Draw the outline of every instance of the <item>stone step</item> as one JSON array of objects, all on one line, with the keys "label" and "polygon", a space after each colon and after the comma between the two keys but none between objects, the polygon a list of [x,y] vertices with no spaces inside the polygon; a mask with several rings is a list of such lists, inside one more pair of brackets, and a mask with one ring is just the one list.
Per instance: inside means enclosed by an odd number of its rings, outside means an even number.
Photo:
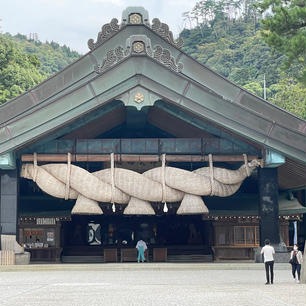
[{"label": "stone step", "polygon": [[190,254],[188,255],[168,255],[167,261],[170,262],[213,262],[213,258],[212,255],[206,255],[194,254]]},{"label": "stone step", "polygon": [[[167,260],[169,262],[212,262],[213,258],[211,254],[176,254],[174,255],[168,255]],[[104,262],[104,257],[102,256],[95,256],[93,255],[89,256],[85,256],[78,255],[74,256],[62,256],[62,262],[65,263],[99,263]],[[149,259],[151,262],[152,260],[151,255]]]},{"label": "stone step", "polygon": [[100,263],[104,262],[104,257],[102,256],[62,256],[62,262],[65,263]]}]

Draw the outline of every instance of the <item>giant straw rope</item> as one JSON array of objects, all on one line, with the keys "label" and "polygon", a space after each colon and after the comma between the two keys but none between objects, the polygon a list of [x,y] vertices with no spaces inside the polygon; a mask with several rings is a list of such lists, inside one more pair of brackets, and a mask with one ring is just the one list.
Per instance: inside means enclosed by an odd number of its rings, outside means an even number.
[{"label": "giant straw rope", "polygon": [[213,196],[226,197],[235,193],[239,188],[246,177],[260,164],[258,160],[247,161],[246,154],[244,164],[237,170],[230,170],[213,166],[211,156],[209,156],[209,167],[202,167],[191,172],[183,169],[165,166],[165,156],[162,160],[162,167],[153,168],[141,174],[131,170],[120,168],[114,168],[113,155],[111,157],[111,168],[91,173],[82,168],[71,164],[70,153],[67,164],[47,164],[38,166],[36,153],[34,156],[34,164],[22,164],[21,177],[31,179],[46,193],[58,198],[71,199],[77,199],[76,203],[71,212],[77,214],[103,214],[98,202],[107,202],[121,204],[129,204],[123,214],[155,214],[149,202],[177,202],[182,201],[177,213],[181,214],[198,213],[207,213],[208,210],[200,196]]}]

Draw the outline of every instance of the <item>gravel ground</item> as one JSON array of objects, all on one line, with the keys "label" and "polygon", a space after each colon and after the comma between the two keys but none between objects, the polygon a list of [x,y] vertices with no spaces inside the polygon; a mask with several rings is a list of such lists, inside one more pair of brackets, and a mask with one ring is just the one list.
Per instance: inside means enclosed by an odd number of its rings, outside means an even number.
[{"label": "gravel ground", "polygon": [[7,306],[45,306],[49,305],[62,306],[68,306],[125,305],[168,305],[251,306],[256,305],[283,306],[287,305],[305,306],[305,284],[294,284],[288,264],[275,264],[275,285],[265,285],[265,274],[263,264],[245,263],[180,264],[157,263],[123,264],[40,265],[18,266],[0,266],[0,306]]}]

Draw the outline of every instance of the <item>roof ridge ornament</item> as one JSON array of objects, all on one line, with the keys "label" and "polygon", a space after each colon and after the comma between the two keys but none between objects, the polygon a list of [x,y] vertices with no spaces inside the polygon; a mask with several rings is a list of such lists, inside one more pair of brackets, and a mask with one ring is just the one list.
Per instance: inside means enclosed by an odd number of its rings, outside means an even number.
[{"label": "roof ridge ornament", "polygon": [[170,51],[171,50],[166,49],[159,45],[157,45],[154,47],[154,51],[153,58],[165,66],[176,72],[181,72],[183,68],[183,64],[179,62],[176,62]]},{"label": "roof ridge ornament", "polygon": [[148,11],[141,7],[127,7],[122,13],[122,18],[120,26],[117,19],[113,18],[110,23],[108,23],[102,26],[101,30],[98,34],[96,43],[93,39],[88,39],[88,48],[92,51],[96,48],[104,43],[108,39],[117,33],[121,29],[128,25],[138,25],[142,24],[152,29],[156,33],[167,41],[172,45],[180,49],[183,45],[183,39],[179,37],[174,41],[173,33],[169,30],[169,26],[166,24],[161,22],[157,17],[152,20],[152,27],[150,24]]},{"label": "roof ridge ornament", "polygon": [[128,48],[124,49],[123,47],[119,45],[114,49],[107,51],[106,56],[103,60],[101,65],[96,65],[94,68],[95,72],[102,74],[104,71],[110,68],[117,63],[118,63],[128,56],[130,54],[130,50]]},{"label": "roof ridge ornament", "polygon": [[119,30],[118,19],[114,18],[113,18],[110,23],[104,24],[101,29],[101,30],[98,34],[96,43],[95,44],[93,39],[89,39],[88,42],[88,46],[91,51],[102,44],[109,38],[118,32],[119,32]]},{"label": "roof ridge ornament", "polygon": [[170,50],[166,49],[159,45],[155,45],[153,49],[152,47],[150,38],[142,34],[137,35],[132,35],[127,38],[125,48],[120,45],[113,49],[108,50],[101,64],[94,66],[94,71],[100,74],[107,70],[116,64],[122,61],[127,57],[131,55],[147,55],[173,71],[180,73],[183,68],[183,64],[178,60],[180,59],[175,59]]},{"label": "roof ridge ornament", "polygon": [[139,7],[127,7],[122,13],[121,29],[122,28],[128,24],[132,24],[136,25],[139,24],[143,24],[149,27],[150,27],[149,16],[148,11],[143,7]]},{"label": "roof ridge ornament", "polygon": [[161,22],[158,18],[154,18],[152,21],[152,30],[165,39],[171,44],[178,48],[181,48],[183,45],[183,39],[180,37],[175,40],[174,41],[173,34],[169,29],[169,26],[166,24]]}]

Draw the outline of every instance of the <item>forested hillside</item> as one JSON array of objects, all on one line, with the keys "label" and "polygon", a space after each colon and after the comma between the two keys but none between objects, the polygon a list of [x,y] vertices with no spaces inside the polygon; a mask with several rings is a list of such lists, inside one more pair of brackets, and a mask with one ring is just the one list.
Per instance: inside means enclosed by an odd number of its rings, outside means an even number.
[{"label": "forested hillside", "polygon": [[[260,37],[260,32],[254,33],[254,29],[252,24],[240,20],[229,24],[226,30],[216,34],[215,28],[203,27],[203,37],[199,28],[191,30],[185,30],[180,34],[184,41],[184,51],[212,69],[236,83],[252,90],[259,96],[263,96],[263,82],[265,74],[266,82],[268,87],[279,82],[281,74],[280,66],[283,61],[284,56],[279,53],[272,55],[271,50],[263,41]],[[260,24],[256,24],[257,29]],[[218,23],[213,25],[217,27]]]},{"label": "forested hillside", "polygon": [[49,42],[43,43],[39,41],[30,40],[29,41],[25,35],[18,34],[14,36],[7,33],[5,34],[0,34],[0,104],[5,102],[15,97],[28,90],[42,81],[49,76],[62,69],[72,62],[79,58],[81,55],[75,51],[71,51],[69,47],[65,46],[61,46],[57,43],[53,42]]},{"label": "forested hillside", "polygon": [[263,37],[267,32],[262,25],[262,16],[255,6],[258,2],[250,0],[239,0],[217,1],[207,0],[199,1],[193,10],[185,13],[186,22],[193,26],[189,29],[183,30],[180,35],[184,41],[183,50],[202,63],[246,89],[259,96],[264,98],[264,77],[266,81],[266,96],[268,100],[289,111],[299,116],[306,118],[306,105],[305,101],[306,91],[301,76],[304,70],[304,60],[292,60],[288,66],[288,58],[285,54],[273,49],[266,44]]},{"label": "forested hillside", "polygon": [[57,43],[52,41],[43,43],[40,41],[28,40],[26,36],[19,34],[12,36],[7,33],[3,36],[15,42],[19,48],[28,54],[36,55],[38,58],[41,64],[39,67],[39,71],[44,75],[48,76],[53,74],[61,70],[69,64],[77,59],[82,55],[77,52],[72,50],[65,45],[61,46]]},{"label": "forested hillside", "polygon": [[4,35],[0,35],[0,104],[5,102],[31,88],[43,80],[46,76],[42,75],[40,71],[39,72],[40,63],[36,55],[28,54],[21,50],[11,39],[7,39]]}]

